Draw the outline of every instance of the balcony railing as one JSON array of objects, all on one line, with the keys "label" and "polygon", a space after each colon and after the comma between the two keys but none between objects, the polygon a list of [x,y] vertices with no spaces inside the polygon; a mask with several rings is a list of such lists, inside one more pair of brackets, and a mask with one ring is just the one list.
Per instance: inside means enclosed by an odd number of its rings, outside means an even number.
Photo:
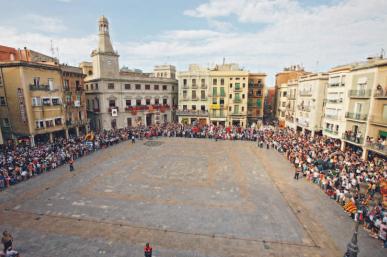
[{"label": "balcony railing", "polygon": [[210,116],[210,118],[226,118],[225,114],[224,113],[220,114],[215,114],[211,113]]},{"label": "balcony railing", "polygon": [[334,120],[338,120],[339,119],[338,115],[331,115],[327,114],[324,116],[328,119]]},{"label": "balcony railing", "polygon": [[203,98],[203,96],[199,99],[202,101],[207,101],[208,98],[205,96]]},{"label": "balcony railing", "polygon": [[349,90],[349,96],[353,98],[369,98],[371,94],[371,90],[361,89],[363,90]]},{"label": "balcony railing", "polygon": [[194,89],[198,88],[198,85],[197,84],[192,84],[192,88],[196,88]]},{"label": "balcony railing", "polygon": [[288,98],[288,100],[296,100],[296,95],[290,95],[286,98]]},{"label": "balcony railing", "polygon": [[310,112],[311,108],[311,107],[307,105],[307,106],[298,105],[298,110],[303,111],[305,111]]},{"label": "balcony railing", "polygon": [[201,88],[204,89],[208,88],[207,87],[207,85],[205,84],[201,84]]},{"label": "balcony railing", "polygon": [[235,87],[234,90],[236,92],[241,92],[242,90],[243,89],[239,86],[240,87]]},{"label": "balcony railing", "polygon": [[324,132],[331,134],[338,135],[339,132],[334,130],[328,129],[327,128],[323,130],[326,131]]},{"label": "balcony railing", "polygon": [[157,110],[166,110],[170,109],[170,105],[166,104],[160,105],[161,104],[156,104],[154,105],[145,105],[127,106],[126,105],[125,110],[129,112],[136,111],[140,111]]},{"label": "balcony railing", "polygon": [[342,103],[343,102],[343,98],[338,98],[336,99],[327,99],[327,102],[330,103]]},{"label": "balcony railing", "polygon": [[200,99],[196,96],[192,96],[192,101],[196,101]]},{"label": "balcony railing", "polygon": [[364,140],[365,139],[361,136],[358,137],[355,135],[344,133],[342,135],[342,139],[344,139],[344,140],[352,142],[356,144],[363,144]]},{"label": "balcony railing", "polygon": [[29,87],[31,91],[50,91],[50,89],[49,85],[45,85],[39,84],[41,85],[30,84]]},{"label": "balcony railing", "polygon": [[378,151],[387,154],[387,147],[385,146],[381,143],[376,143],[368,142],[367,141],[366,146],[372,150]]},{"label": "balcony railing", "polygon": [[375,124],[385,126],[387,126],[387,119],[385,119],[381,116],[372,115],[371,117],[370,115],[370,121]]},{"label": "balcony railing", "polygon": [[301,96],[312,96],[312,92],[310,91],[300,91],[299,94]]},{"label": "balcony railing", "polygon": [[374,98],[381,99],[386,99],[387,97],[387,90],[385,94],[384,94],[383,90],[376,90],[376,92],[374,94]]},{"label": "balcony railing", "polygon": [[233,103],[241,103],[242,101],[243,100],[239,98],[235,98],[233,101],[235,102]]},{"label": "balcony railing", "polygon": [[176,113],[176,115],[181,116],[199,116],[203,117],[204,116],[208,116],[209,114],[207,110],[177,110]]},{"label": "balcony railing", "polygon": [[367,116],[367,114],[355,113],[347,112],[345,116],[345,118],[350,119],[362,121],[366,121],[367,119],[368,114]]}]

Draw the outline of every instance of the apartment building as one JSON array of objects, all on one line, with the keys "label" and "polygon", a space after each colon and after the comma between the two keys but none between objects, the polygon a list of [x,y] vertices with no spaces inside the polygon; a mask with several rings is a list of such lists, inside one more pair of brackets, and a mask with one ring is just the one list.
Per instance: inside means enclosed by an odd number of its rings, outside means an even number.
[{"label": "apartment building", "polygon": [[175,110],[177,108],[178,94],[177,80],[175,78],[176,68],[171,65],[164,65],[156,66],[152,73],[144,73],[137,69],[131,70],[126,67],[119,69],[119,55],[113,48],[110,38],[109,31],[109,23],[106,17],[103,16],[98,20],[99,38],[97,49],[93,50],[91,54],[92,62],[82,62],[80,66],[85,74],[86,104],[91,128],[95,130],[123,128],[128,126],[145,125],[149,125],[173,121],[176,119]]},{"label": "apartment building", "polygon": [[351,65],[342,65],[330,69],[328,82],[326,90],[326,95],[324,111],[323,124],[323,135],[333,138],[340,139],[345,131],[346,129],[346,125],[345,112],[347,108],[349,98],[348,93],[350,87],[351,81],[351,77],[350,73],[351,69]]},{"label": "apartment building", "polygon": [[322,129],[322,120],[324,108],[323,108],[325,96],[325,91],[327,86],[328,80],[328,73],[313,73],[307,75],[301,76],[298,81],[298,97],[296,101],[297,104],[296,119],[297,130],[313,135],[316,133],[321,133]]},{"label": "apartment building", "polygon": [[65,136],[64,115],[64,108],[62,102],[62,95],[63,97],[61,70],[58,65],[19,61],[0,62],[0,72],[2,79],[2,85],[5,95],[5,100],[2,104],[6,106],[7,114],[6,119],[2,114],[3,122],[8,123],[2,127],[10,128],[11,138],[7,137],[6,139],[28,139],[33,146],[36,140],[38,142],[50,140],[52,141],[55,136]]},{"label": "apartment building", "polygon": [[287,91],[286,96],[287,94],[287,100],[285,112],[285,121],[286,127],[294,129],[296,129],[297,126],[295,118],[296,117],[297,105],[296,101],[298,92],[298,80],[289,80],[287,84]]},{"label": "apartment building", "polygon": [[287,104],[288,99],[287,97],[288,89],[288,85],[287,83],[283,83],[277,87],[276,90],[276,99],[277,109],[276,113],[280,128],[281,127],[285,127],[286,106]]},{"label": "apartment building", "polygon": [[249,73],[248,82],[249,80],[248,87],[248,95],[247,118],[247,125],[252,126],[255,124],[261,124],[263,120],[264,101],[265,83],[266,74],[262,73]]},{"label": "apartment building", "polygon": [[369,58],[367,62],[359,63],[352,66],[351,71],[351,81],[348,93],[348,101],[347,110],[345,114],[346,122],[346,129],[342,136],[345,145],[351,145],[363,149],[363,158],[367,158],[369,151],[386,156],[387,149],[381,145],[378,139],[386,139],[387,135],[387,97],[386,93],[387,89],[387,59],[377,58]]},{"label": "apartment building", "polygon": [[198,65],[193,64],[189,66],[188,71],[183,71],[178,73],[178,83],[179,87],[178,104],[178,109],[176,112],[179,122],[185,124],[199,124],[204,125],[209,124],[209,105],[208,98],[209,92],[210,76],[209,69],[201,67]]}]

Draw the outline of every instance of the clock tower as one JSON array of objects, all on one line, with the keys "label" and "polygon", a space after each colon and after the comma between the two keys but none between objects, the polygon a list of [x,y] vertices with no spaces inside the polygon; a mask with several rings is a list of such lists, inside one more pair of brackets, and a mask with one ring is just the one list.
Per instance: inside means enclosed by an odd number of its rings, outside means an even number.
[{"label": "clock tower", "polygon": [[119,65],[118,58],[119,56],[117,52],[113,49],[109,34],[109,24],[107,18],[101,15],[98,22],[99,31],[99,35],[98,48],[92,51],[91,55],[92,59],[93,69],[93,79],[102,78],[115,78],[119,76]]}]

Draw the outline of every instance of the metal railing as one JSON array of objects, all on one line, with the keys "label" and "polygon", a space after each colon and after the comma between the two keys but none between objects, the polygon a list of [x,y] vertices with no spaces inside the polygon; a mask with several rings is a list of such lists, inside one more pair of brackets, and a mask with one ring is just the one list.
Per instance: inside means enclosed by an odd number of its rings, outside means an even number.
[{"label": "metal railing", "polygon": [[371,90],[362,89],[360,90],[349,90],[349,96],[352,97],[357,98],[355,97],[365,98],[369,98],[371,95]]},{"label": "metal railing", "polygon": [[387,125],[387,119],[385,119],[381,116],[371,115],[370,117],[370,121],[373,123],[385,125]]},{"label": "metal railing", "polygon": [[344,139],[344,140],[352,142],[356,144],[363,144],[364,140],[364,138],[362,136],[358,137],[357,136],[344,133],[342,135],[342,139]]},{"label": "metal railing", "polygon": [[30,84],[29,87],[31,91],[50,91],[50,89],[49,85],[45,85],[39,84],[41,85]]},{"label": "metal railing", "polygon": [[364,121],[366,121],[368,116],[367,114],[355,113],[347,112],[345,116],[345,118],[350,119]]},{"label": "metal railing", "polygon": [[176,115],[181,116],[208,116],[209,114],[207,110],[177,110],[176,113]]},{"label": "metal railing", "polygon": [[324,128],[324,131],[331,134],[338,135],[339,132],[338,131],[332,130],[326,128],[325,130]]}]

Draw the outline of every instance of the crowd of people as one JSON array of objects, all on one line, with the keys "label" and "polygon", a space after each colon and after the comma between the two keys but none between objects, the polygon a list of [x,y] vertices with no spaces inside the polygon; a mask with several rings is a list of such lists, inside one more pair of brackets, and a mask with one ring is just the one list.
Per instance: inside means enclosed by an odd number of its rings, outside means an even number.
[{"label": "crowd of people", "polygon": [[[31,147],[27,145],[14,145],[4,146],[0,154],[0,190],[40,174],[51,171],[60,166],[73,161],[94,151],[114,145],[122,141],[156,137],[170,137],[203,138],[215,140],[241,140],[254,141],[260,147],[273,148],[285,155],[295,168],[295,179],[303,177],[307,180],[320,186],[329,196],[340,204],[351,214],[352,218],[359,220],[369,232],[371,236],[384,240],[386,248],[387,210],[383,208],[383,203],[379,197],[387,188],[382,186],[386,184],[387,172],[387,161],[385,157],[372,156],[366,161],[361,158],[361,150],[349,147],[342,151],[340,141],[317,135],[312,136],[289,129],[285,129],[269,126],[258,128],[225,127],[212,125],[196,126],[173,123],[168,123],[148,127],[140,126],[95,133],[90,137],[85,136],[67,139],[57,138],[52,142]],[[366,194],[360,194],[360,186],[366,183],[368,187]],[[347,207],[352,202],[351,208]],[[374,205],[369,204],[371,201]]]}]

